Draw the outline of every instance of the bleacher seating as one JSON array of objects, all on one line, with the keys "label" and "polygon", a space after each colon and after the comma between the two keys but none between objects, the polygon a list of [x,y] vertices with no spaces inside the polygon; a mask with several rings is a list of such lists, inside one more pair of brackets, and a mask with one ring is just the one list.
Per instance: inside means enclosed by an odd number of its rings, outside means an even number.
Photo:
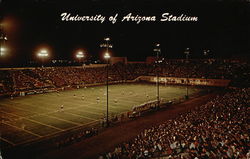
[{"label": "bleacher seating", "polygon": [[176,118],[167,121],[162,124],[146,129],[135,137],[133,140],[118,145],[113,151],[100,156],[101,158],[108,159],[144,158],[156,158],[160,157],[168,159],[174,159],[181,158],[186,159],[193,158],[191,159],[220,158],[249,158],[250,154],[249,145],[250,141],[249,134],[249,109],[250,89],[236,89],[234,90],[230,90],[225,94],[217,97],[206,104],[191,111],[180,115]]},{"label": "bleacher seating", "polygon": [[[112,81],[133,80],[139,76],[148,75],[156,76],[156,69],[159,69],[159,75],[166,77],[184,77],[197,78],[220,79],[231,79],[233,85],[249,85],[250,81],[250,65],[246,62],[231,60],[217,60],[213,59],[201,60],[190,60],[181,59],[177,60],[165,60],[158,64],[158,68],[156,64],[134,63],[123,64],[119,63],[115,64],[109,67],[109,80]],[[49,67],[47,68],[32,68],[0,70],[0,94],[8,93],[12,93],[15,91],[21,91],[48,88],[52,88],[70,87],[78,85],[100,83],[106,83],[106,67]]]}]

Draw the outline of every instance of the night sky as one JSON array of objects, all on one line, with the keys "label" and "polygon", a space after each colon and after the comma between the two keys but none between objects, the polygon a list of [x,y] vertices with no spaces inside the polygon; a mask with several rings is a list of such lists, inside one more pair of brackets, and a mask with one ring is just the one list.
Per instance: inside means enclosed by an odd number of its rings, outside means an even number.
[{"label": "night sky", "polygon": [[[1,23],[8,38],[7,44],[8,54],[5,58],[5,62],[13,64],[20,63],[36,59],[35,55],[40,48],[45,47],[49,49],[50,59],[64,59],[73,60],[75,52],[79,49],[83,49],[87,54],[87,56],[96,59],[103,55],[104,50],[98,46],[102,43],[104,37],[109,36],[114,47],[112,50],[112,56],[126,56],[130,60],[145,60],[145,57],[155,55],[153,51],[154,43],[158,42],[161,43],[162,56],[169,58],[184,58],[184,49],[188,46],[191,50],[191,58],[201,58],[204,49],[211,50],[211,57],[247,57],[250,53],[250,2],[244,1],[215,1],[197,0],[190,3],[180,1],[166,0],[144,0],[139,1],[113,0],[109,1],[99,0],[94,0],[70,1],[66,2],[57,0],[31,0],[23,2],[8,0],[0,0],[0,6]],[[92,15],[101,14],[107,17],[118,13],[118,21],[114,24],[107,21],[101,24],[100,22],[68,22],[62,21],[60,14],[66,12],[76,15]],[[160,22],[161,14],[167,12],[174,15],[179,15],[184,14],[190,16],[198,16],[198,22]],[[149,16],[156,16],[158,21],[152,22],[142,22],[138,24],[135,22],[121,22],[121,18],[129,13],[134,15]]]}]

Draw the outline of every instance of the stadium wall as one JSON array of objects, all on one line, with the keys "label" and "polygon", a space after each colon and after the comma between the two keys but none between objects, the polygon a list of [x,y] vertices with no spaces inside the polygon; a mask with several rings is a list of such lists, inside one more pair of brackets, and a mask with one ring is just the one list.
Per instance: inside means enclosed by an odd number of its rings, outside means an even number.
[{"label": "stadium wall", "polygon": [[[38,94],[54,92],[69,90],[73,89],[77,89],[87,87],[91,87],[104,85],[107,83],[94,83],[92,84],[75,85],[70,86],[66,86],[58,88],[50,88],[34,89],[21,91],[17,91],[13,93],[11,92],[8,94],[0,94],[0,97],[8,97],[12,95],[13,96],[22,96]],[[132,83],[136,81],[132,80],[127,80],[125,81],[111,81],[109,82],[110,86],[112,84],[124,83],[124,82],[128,83]]]},{"label": "stadium wall", "polygon": [[[38,67],[28,67],[12,68],[0,68],[0,70],[28,70],[41,69],[45,69],[58,68],[58,66],[54,66],[56,67],[42,67],[44,68]],[[75,68],[95,68],[102,67],[106,67],[106,64],[88,64],[90,65],[75,66],[63,66],[60,68],[68,68],[66,67]]]},{"label": "stadium wall", "polygon": [[[187,78],[169,77],[159,77],[159,82],[165,84],[177,84],[184,85],[188,84],[189,85],[206,86],[224,87],[227,87],[229,84],[231,80],[221,79],[212,79],[194,78]],[[153,76],[141,76],[137,78],[136,81],[140,81],[155,82],[157,81],[157,77]]]},{"label": "stadium wall", "polygon": [[111,57],[110,61],[111,65],[118,63],[128,64],[127,63],[127,57]]}]

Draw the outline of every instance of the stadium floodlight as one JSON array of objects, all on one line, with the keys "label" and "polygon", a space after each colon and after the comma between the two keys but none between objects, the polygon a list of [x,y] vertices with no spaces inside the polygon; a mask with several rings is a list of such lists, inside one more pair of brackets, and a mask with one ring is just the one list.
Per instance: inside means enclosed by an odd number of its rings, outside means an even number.
[{"label": "stadium floodlight", "polygon": [[81,63],[81,61],[85,56],[83,52],[84,51],[78,51],[76,54],[76,58],[77,58],[79,63]]},{"label": "stadium floodlight", "polygon": [[[188,91],[189,75],[190,74],[187,74],[186,85],[186,99],[188,99],[189,98]],[[186,62],[188,62],[190,53],[190,48],[186,48],[184,52],[185,55],[186,53]]]},{"label": "stadium floodlight", "polygon": [[4,40],[7,41],[7,36],[3,35],[1,35],[0,38],[0,40]]},{"label": "stadium floodlight", "polygon": [[114,46],[111,44],[109,44],[109,41],[112,40],[108,37],[103,39],[105,40],[104,41],[107,43],[100,44],[101,49],[102,48],[106,48],[107,50],[108,53],[108,48],[112,48]]},{"label": "stadium floodlight", "polygon": [[5,55],[6,51],[6,48],[4,47],[5,45],[6,40],[7,42],[7,37],[4,33],[2,26],[1,24],[0,26],[0,56],[1,56]]},{"label": "stadium floodlight", "polygon": [[160,43],[156,43],[155,45],[155,49],[154,47],[153,51],[156,52],[156,66],[157,64],[156,73],[157,78],[156,82],[157,96],[157,106],[159,109],[160,105],[160,98],[159,83],[159,55],[161,52]]},{"label": "stadium floodlight", "polygon": [[47,57],[48,55],[48,54],[47,50],[40,50],[42,51],[38,52],[38,56],[41,57]]},{"label": "stadium floodlight", "polygon": [[107,51],[104,55],[104,57],[107,61],[107,66],[106,67],[107,71],[106,80],[106,89],[107,87],[106,91],[107,89],[106,95],[107,93],[107,117],[106,115],[107,128],[109,126],[108,113],[108,104],[109,106],[108,97],[109,97],[108,94],[109,96],[108,92],[109,94],[108,90],[109,78],[108,80],[109,72],[109,63],[110,55]]},{"label": "stadium floodlight", "polygon": [[84,55],[82,51],[78,51],[80,52],[77,52],[76,57],[77,58],[79,59],[84,58]]},{"label": "stadium floodlight", "polygon": [[114,47],[110,44],[109,43],[110,39],[111,38],[107,37],[105,38],[104,39],[104,40],[106,43],[101,44],[100,47],[105,48],[106,48],[106,51],[104,55],[104,59],[108,60],[107,61],[107,67],[106,65],[107,72],[106,81],[106,85],[107,89],[105,90],[107,90],[106,95],[107,93],[107,103],[106,107],[107,105],[106,120],[106,126],[109,127],[109,118],[108,113],[109,113],[108,109],[109,105],[109,98],[108,94],[109,96],[108,92],[109,94],[108,90],[109,78],[108,80],[109,72],[109,60],[111,57],[109,53],[109,50],[107,49]]},{"label": "stadium floodlight", "polygon": [[6,48],[2,47],[0,49],[0,56],[4,56],[5,54]]},{"label": "stadium floodlight", "polygon": [[210,52],[210,50],[203,50],[203,54],[204,56],[208,56]]},{"label": "stadium floodlight", "polygon": [[107,37],[103,39],[106,41],[110,41],[110,39],[111,38]]},{"label": "stadium floodlight", "polygon": [[185,55],[186,53],[186,55],[187,60],[190,53],[190,48],[186,48],[184,52]]},{"label": "stadium floodlight", "polygon": [[49,56],[49,54],[47,50],[45,49],[40,50],[37,54],[37,55],[40,59],[41,58],[42,62],[42,66],[43,68],[44,58],[45,58]]},{"label": "stadium floodlight", "polygon": [[104,58],[108,60],[109,58],[110,60],[110,55],[107,51],[104,55]]},{"label": "stadium floodlight", "polygon": [[2,47],[0,48],[2,53],[4,51],[6,50],[6,49]]},{"label": "stadium floodlight", "polygon": [[207,56],[207,50],[203,50],[204,57],[205,56]]},{"label": "stadium floodlight", "polygon": [[111,48],[113,47],[112,44],[100,44],[100,47],[104,48],[108,48],[106,47]]}]

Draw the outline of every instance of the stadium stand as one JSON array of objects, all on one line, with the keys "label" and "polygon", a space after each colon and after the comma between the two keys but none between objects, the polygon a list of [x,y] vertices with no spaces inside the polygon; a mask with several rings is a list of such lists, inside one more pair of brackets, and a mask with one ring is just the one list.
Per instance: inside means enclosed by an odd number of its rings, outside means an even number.
[{"label": "stadium stand", "polygon": [[[106,68],[104,67],[56,67],[50,67],[46,68],[32,68],[0,70],[1,75],[0,78],[0,93],[3,94],[9,93],[10,94],[20,91],[41,89],[46,88],[50,88],[73,87],[77,85],[104,83],[106,80]],[[250,71],[250,65],[246,62],[234,60],[218,60],[213,59],[191,60],[187,61],[182,59],[177,60],[164,60],[159,65],[159,75],[166,77],[182,77],[214,79],[229,79],[233,81],[231,85],[244,86],[250,83]],[[126,64],[118,63],[109,67],[109,80],[114,81],[133,80],[139,76],[148,75],[155,75],[156,69],[155,65],[142,63],[136,63]]]},{"label": "stadium stand", "polygon": [[13,90],[13,82],[12,77],[9,71],[3,70],[1,70],[0,77],[0,94],[4,94],[8,92],[12,92]]},{"label": "stadium stand", "polygon": [[217,97],[211,101],[204,105],[184,114],[179,115],[176,119],[169,120],[164,123],[145,130],[139,134],[138,134],[136,138],[129,142],[123,143],[116,147],[113,152],[111,152],[99,157],[102,158],[112,159],[139,158],[153,158],[163,156],[167,159],[178,158],[192,158],[196,159],[201,158],[250,158],[249,143],[250,143],[249,132],[249,127],[248,123],[249,119],[249,109],[250,89],[238,89],[230,90],[225,94]]},{"label": "stadium stand", "polygon": [[[250,83],[250,64],[246,62],[235,60],[213,59],[198,59],[187,60],[180,59],[176,60],[164,60],[159,63],[159,67],[153,64],[139,63],[130,63],[126,64],[118,63],[109,66],[109,81],[118,81],[133,80],[140,76],[155,76],[157,68],[159,71],[159,75],[163,77],[172,77],[212,79],[229,79],[232,81],[229,88],[226,88],[226,93],[219,96],[206,104],[188,112],[179,115],[177,118],[166,121],[162,124],[146,129],[138,135],[133,140],[117,145],[115,149],[110,152],[100,155],[100,158],[106,159],[145,158],[154,158],[163,157],[167,159],[174,158],[250,158],[249,143],[249,109],[250,89],[248,88]],[[51,90],[55,90],[65,88],[75,88],[78,86],[82,87],[88,84],[102,84],[106,82],[106,67],[56,67],[9,69],[0,69],[0,95],[19,95],[19,92],[26,91],[33,91],[46,89]],[[82,130],[60,137],[53,141],[58,149],[98,134],[98,129],[91,128]]]},{"label": "stadium stand", "polygon": [[[58,88],[67,86],[70,87],[78,85],[100,83],[104,83],[106,80],[106,68],[104,67],[87,68],[81,67],[49,67],[47,68],[35,68],[3,70],[0,70],[1,74],[0,79],[1,80],[0,87],[0,93],[3,94],[8,93],[12,93],[15,91],[19,91],[32,90],[46,88]],[[166,60],[159,64],[160,66],[159,72],[160,76],[169,77],[183,77],[198,78],[221,79],[231,79],[235,85],[245,85],[250,82],[249,80],[250,72],[249,73],[250,67],[247,62],[241,62],[233,60],[217,60],[213,59],[203,60],[190,60],[188,61],[180,59],[182,60]],[[153,64],[138,63],[134,63],[125,65],[121,63],[117,63],[109,67],[109,80],[112,81],[133,80],[139,76],[146,75],[155,75],[156,69]]]}]

